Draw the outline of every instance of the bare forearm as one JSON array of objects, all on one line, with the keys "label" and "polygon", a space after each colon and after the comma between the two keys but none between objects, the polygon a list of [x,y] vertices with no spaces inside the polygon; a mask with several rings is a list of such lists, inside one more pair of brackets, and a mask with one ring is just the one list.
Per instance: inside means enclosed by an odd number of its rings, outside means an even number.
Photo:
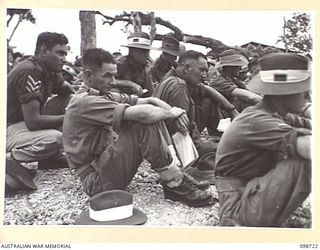
[{"label": "bare forearm", "polygon": [[47,129],[52,129],[61,127],[63,123],[63,119],[64,115],[37,115],[34,119],[30,120],[26,119],[25,118],[27,127],[32,131],[32,130]]},{"label": "bare forearm", "polygon": [[136,103],[139,104],[150,104],[155,106],[158,107],[168,110],[170,110],[172,107],[167,103],[158,98],[154,97],[150,97],[146,98],[139,98],[138,102]]},{"label": "bare forearm", "polygon": [[206,86],[207,92],[210,97],[210,99],[220,104],[224,109],[229,110],[233,110],[235,108],[234,105],[229,102],[221,93],[214,89],[210,87]]},{"label": "bare forearm", "polygon": [[231,94],[232,96],[237,97],[241,99],[249,102],[254,104],[257,103],[262,100],[262,98],[261,96],[257,94],[244,89],[237,88],[233,90]]},{"label": "bare forearm", "polygon": [[133,120],[138,122],[150,124],[158,122],[158,121],[170,119],[174,118],[173,114],[169,110],[154,106],[150,104],[140,104],[142,105],[138,105],[132,106],[126,109],[124,113],[123,118],[125,120]]}]

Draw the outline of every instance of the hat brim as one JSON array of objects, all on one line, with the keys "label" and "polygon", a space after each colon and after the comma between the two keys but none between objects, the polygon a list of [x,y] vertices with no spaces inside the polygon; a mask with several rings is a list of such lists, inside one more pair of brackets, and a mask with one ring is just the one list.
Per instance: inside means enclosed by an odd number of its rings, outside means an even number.
[{"label": "hat brim", "polygon": [[6,174],[10,175],[13,178],[18,182],[27,188],[32,189],[30,190],[35,190],[38,188],[37,187],[33,180],[33,176],[30,174],[29,170],[20,165],[19,163],[12,159],[6,161]]},{"label": "hat brim", "polygon": [[151,46],[139,44],[135,45],[119,45],[123,47],[134,48],[138,48],[148,50],[157,50],[157,48]]},{"label": "hat brim", "polygon": [[216,68],[220,68],[224,66],[240,66],[240,67],[248,65],[244,62],[238,62],[240,63],[235,62],[225,63],[217,62],[215,66]]},{"label": "hat brim", "polygon": [[256,74],[249,82],[247,86],[248,90],[249,90],[256,93],[264,95],[288,95],[302,93],[311,90],[310,77],[307,79],[303,81],[292,83],[281,83],[263,82],[261,79],[260,74]]},{"label": "hat brim", "polygon": [[127,218],[118,220],[108,221],[103,222],[92,220],[89,216],[89,210],[87,210],[81,213],[79,218],[76,220],[75,224],[78,225],[141,225],[146,223],[147,219],[147,217],[143,212],[136,208],[133,208],[133,215]]}]

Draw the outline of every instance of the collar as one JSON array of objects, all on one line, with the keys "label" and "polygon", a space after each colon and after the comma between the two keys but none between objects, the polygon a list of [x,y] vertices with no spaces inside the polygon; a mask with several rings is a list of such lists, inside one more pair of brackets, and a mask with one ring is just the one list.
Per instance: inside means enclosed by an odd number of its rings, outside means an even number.
[{"label": "collar", "polygon": [[53,75],[51,74],[55,74],[52,72],[48,72],[48,71],[45,67],[39,60],[36,56],[32,56],[32,59],[34,62],[40,69],[43,75],[48,76]]},{"label": "collar", "polygon": [[175,69],[173,68],[171,68],[169,72],[168,72],[170,76],[175,76],[181,78],[183,80],[184,80],[181,73]]},{"label": "collar", "polygon": [[93,95],[98,96],[100,95],[100,91],[94,88],[90,87],[83,82],[80,87],[78,91],[78,93],[81,93],[88,92],[88,95]]}]

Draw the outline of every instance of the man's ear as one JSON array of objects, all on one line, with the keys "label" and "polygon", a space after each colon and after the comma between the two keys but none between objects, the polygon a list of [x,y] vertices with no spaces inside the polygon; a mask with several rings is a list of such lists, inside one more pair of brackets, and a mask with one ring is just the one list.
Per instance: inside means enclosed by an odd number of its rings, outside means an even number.
[{"label": "man's ear", "polygon": [[39,52],[40,55],[45,56],[48,54],[49,50],[49,49],[44,45],[40,47]]},{"label": "man's ear", "polygon": [[189,64],[187,63],[185,63],[183,67],[183,71],[185,74],[189,74],[191,68]]},{"label": "man's ear", "polygon": [[91,70],[87,68],[88,69],[83,69],[83,76],[85,80],[86,78],[89,83],[92,77],[92,73]]}]

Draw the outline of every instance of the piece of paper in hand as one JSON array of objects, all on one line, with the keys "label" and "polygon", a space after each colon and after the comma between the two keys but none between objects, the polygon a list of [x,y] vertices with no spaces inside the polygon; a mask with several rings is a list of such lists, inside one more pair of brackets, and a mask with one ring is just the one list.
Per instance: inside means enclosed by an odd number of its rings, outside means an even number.
[{"label": "piece of paper in hand", "polygon": [[231,119],[230,118],[226,118],[224,119],[220,119],[217,129],[219,132],[224,132],[230,124],[231,123]]},{"label": "piece of paper in hand", "polygon": [[199,157],[199,155],[191,138],[189,134],[185,135],[184,135],[179,132],[176,132],[172,137],[177,153],[183,167],[185,167],[190,163],[195,160]]}]

